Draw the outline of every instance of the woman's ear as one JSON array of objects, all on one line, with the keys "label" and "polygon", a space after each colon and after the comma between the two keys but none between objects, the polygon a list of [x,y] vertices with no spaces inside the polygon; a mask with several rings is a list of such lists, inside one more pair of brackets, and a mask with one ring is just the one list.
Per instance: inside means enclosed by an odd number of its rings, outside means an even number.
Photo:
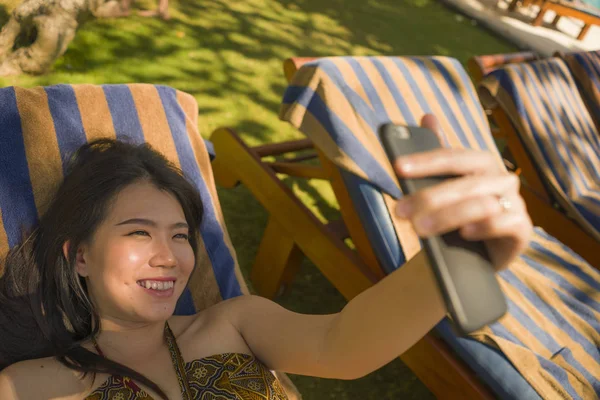
[{"label": "woman's ear", "polygon": [[[87,264],[85,258],[85,251],[84,246],[80,246],[77,250],[75,258],[75,269],[78,274],[83,277],[87,277],[88,273]],[[68,241],[63,244],[63,254],[68,261],[69,258],[70,242]]]}]

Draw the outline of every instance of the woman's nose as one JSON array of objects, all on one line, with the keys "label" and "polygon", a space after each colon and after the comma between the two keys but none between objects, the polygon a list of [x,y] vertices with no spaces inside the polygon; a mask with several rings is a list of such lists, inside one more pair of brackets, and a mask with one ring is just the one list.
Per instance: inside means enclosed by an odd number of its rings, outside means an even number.
[{"label": "woman's nose", "polygon": [[152,257],[150,260],[150,267],[164,267],[171,268],[176,266],[177,262],[176,258],[173,251],[169,245],[163,241],[158,241],[155,246],[154,252]]}]

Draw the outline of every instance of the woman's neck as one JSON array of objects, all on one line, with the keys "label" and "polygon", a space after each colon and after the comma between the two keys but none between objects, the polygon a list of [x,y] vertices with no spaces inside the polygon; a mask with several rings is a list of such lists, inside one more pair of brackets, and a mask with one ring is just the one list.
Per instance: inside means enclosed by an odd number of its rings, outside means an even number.
[{"label": "woman's neck", "polygon": [[166,321],[162,322],[142,323],[125,322],[112,319],[101,318],[101,331],[95,339],[105,356],[115,361],[144,362],[166,348],[164,330]]}]

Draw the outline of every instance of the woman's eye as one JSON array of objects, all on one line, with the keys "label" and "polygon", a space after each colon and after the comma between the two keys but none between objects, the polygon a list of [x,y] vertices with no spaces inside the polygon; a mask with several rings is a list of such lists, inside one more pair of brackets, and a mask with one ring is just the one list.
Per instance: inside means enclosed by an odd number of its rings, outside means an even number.
[{"label": "woman's eye", "polygon": [[135,235],[145,236],[149,236],[148,232],[144,231],[135,231],[129,234],[130,236]]},{"label": "woman's eye", "polygon": [[189,236],[186,234],[180,233],[182,234],[179,234],[175,235],[175,238],[179,238],[187,240],[189,240]]}]

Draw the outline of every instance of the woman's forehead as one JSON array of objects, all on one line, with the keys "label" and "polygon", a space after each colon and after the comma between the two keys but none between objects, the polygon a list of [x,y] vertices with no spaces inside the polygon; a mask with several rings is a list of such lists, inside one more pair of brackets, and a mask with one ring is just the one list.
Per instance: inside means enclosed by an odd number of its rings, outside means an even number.
[{"label": "woman's forehead", "polygon": [[165,222],[172,223],[174,219],[185,221],[184,212],[179,202],[174,195],[166,191],[158,189],[156,186],[148,182],[140,182],[129,185],[119,192],[112,203],[107,218],[111,220],[121,220],[133,218],[150,218],[156,220],[165,220]]}]

